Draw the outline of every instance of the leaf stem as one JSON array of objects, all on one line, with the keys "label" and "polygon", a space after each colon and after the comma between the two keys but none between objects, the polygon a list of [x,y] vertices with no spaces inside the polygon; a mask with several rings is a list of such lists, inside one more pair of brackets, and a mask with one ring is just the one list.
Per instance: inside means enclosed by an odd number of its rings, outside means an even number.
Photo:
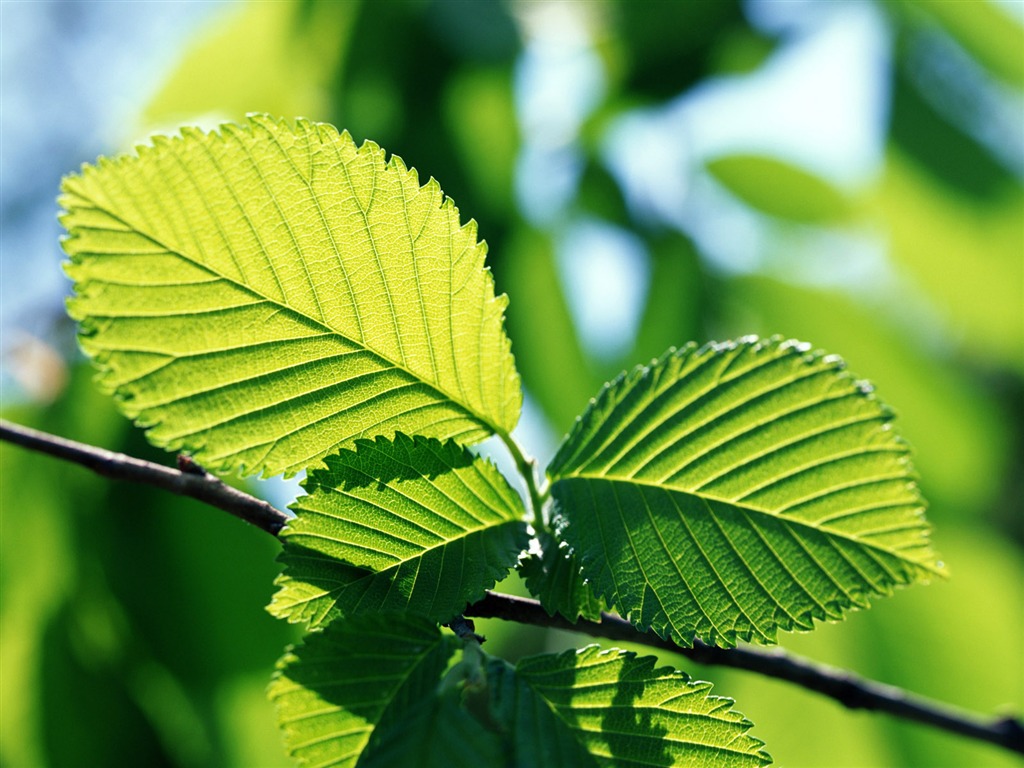
[{"label": "leaf stem", "polygon": [[527,457],[513,437],[505,432],[499,432],[498,435],[507,448],[515,463],[517,468],[525,483],[529,494],[532,517],[532,524],[537,531],[548,531],[549,523],[545,515],[544,506],[549,494],[547,487],[539,488],[537,482],[537,461]]},{"label": "leaf stem", "polygon": [[[903,690],[788,654],[780,649],[766,651],[747,647],[723,649],[695,641],[692,648],[684,648],[654,635],[641,632],[620,617],[603,612],[601,622],[581,621],[574,623],[559,615],[550,616],[536,600],[489,592],[483,599],[469,606],[460,617],[495,618],[535,626],[579,632],[599,638],[648,646],[684,656],[697,663],[742,669],[789,682],[832,699],[849,708],[874,710],[1001,747],[1024,755],[1024,722],[1013,716],[989,718],[921,697]],[[81,465],[107,477],[151,485],[196,499],[241,518],[276,537],[291,517],[266,502],[226,485],[193,463],[183,462],[185,472],[28,428],[0,419],[0,440]],[[527,459],[511,437],[502,436],[527,482],[536,515],[546,495],[538,490],[533,472],[535,463]],[[468,621],[458,627],[474,634]]]}]

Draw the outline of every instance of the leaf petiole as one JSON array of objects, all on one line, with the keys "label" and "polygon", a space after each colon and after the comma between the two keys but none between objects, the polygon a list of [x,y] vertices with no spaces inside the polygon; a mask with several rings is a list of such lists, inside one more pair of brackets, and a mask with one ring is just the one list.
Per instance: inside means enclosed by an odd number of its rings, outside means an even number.
[{"label": "leaf petiole", "polygon": [[544,505],[550,497],[549,489],[546,484],[543,488],[537,485],[537,463],[535,459],[527,457],[513,437],[508,433],[501,431],[498,435],[507,448],[516,465],[518,471],[525,483],[529,494],[531,517],[530,521],[536,531],[548,531],[549,523],[544,512]]}]

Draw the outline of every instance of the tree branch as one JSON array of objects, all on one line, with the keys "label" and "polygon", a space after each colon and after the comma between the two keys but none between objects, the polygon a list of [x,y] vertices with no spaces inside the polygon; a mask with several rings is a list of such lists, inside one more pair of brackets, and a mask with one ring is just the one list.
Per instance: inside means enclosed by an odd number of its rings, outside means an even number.
[{"label": "tree branch", "polygon": [[621,617],[603,612],[601,622],[582,620],[574,624],[560,615],[550,616],[536,600],[489,592],[484,598],[466,609],[464,616],[480,618],[495,618],[543,627],[579,632],[594,637],[638,644],[678,654],[703,665],[732,667],[787,681],[824,695],[851,709],[875,710],[997,745],[1024,755],[1024,724],[1019,719],[1010,717],[988,719],[910,693],[899,688],[864,679],[852,673],[791,655],[781,649],[763,650],[746,647],[723,649],[695,640],[693,648],[685,648],[649,633],[642,633]]},{"label": "tree branch", "polygon": [[289,516],[267,502],[227,485],[185,456],[179,462],[179,470],[52,435],[0,419],[0,439],[36,451],[82,465],[105,477],[152,485],[179,495],[188,496],[225,511],[275,536],[287,523]]},{"label": "tree branch", "polygon": [[[490,592],[463,612],[466,617],[495,618],[536,626],[584,633],[594,637],[638,644],[678,654],[700,664],[738,668],[786,681],[827,696],[849,708],[873,710],[999,746],[1024,755],[1024,723],[1016,717],[984,718],[853,674],[797,657],[780,649],[764,650],[745,648],[723,649],[695,641],[693,648],[683,648],[652,634],[640,632],[622,618],[604,612],[600,623],[582,620],[574,624],[561,616],[550,616],[536,600]],[[83,466],[109,478],[148,484],[204,502],[245,520],[276,537],[290,517],[266,502],[227,485],[185,457],[179,461],[179,470],[47,434],[0,419],[0,439]]]}]

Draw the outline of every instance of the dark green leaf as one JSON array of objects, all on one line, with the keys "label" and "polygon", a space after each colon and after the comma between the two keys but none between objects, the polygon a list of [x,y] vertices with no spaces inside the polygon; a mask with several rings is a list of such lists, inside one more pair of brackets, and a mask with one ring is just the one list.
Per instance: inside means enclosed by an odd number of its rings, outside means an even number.
[{"label": "dark green leaf", "polygon": [[401,726],[406,717],[415,720],[424,716],[416,710],[426,701],[434,699],[440,677],[459,643],[452,635],[443,635],[433,623],[413,617],[377,614],[331,625],[325,631],[309,635],[305,641],[282,659],[268,693],[276,705],[287,748],[302,766],[336,766],[347,768],[360,763],[378,728],[383,732]]}]

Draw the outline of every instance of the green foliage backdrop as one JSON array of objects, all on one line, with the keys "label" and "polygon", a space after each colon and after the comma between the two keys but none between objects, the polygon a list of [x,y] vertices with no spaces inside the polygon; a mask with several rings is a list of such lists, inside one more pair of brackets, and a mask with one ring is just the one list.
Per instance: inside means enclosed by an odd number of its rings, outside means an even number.
[{"label": "green foliage backdrop", "polygon": [[[358,142],[371,137],[432,178],[478,221],[497,289],[511,298],[508,327],[526,390],[559,439],[587,399],[621,370],[687,340],[781,333],[839,353],[897,407],[953,579],[925,590],[910,590],[809,635],[786,635],[787,648],[983,712],[1023,706],[1021,556],[1020,471],[1024,449],[1016,429],[1024,399],[1024,329],[1019,176],[989,146],[942,110],[919,77],[915,45],[935,34],[959,43],[984,74],[1019,96],[1024,82],[1018,56],[1024,33],[993,4],[966,16],[949,3],[878,3],[895,46],[888,74],[893,84],[884,165],[877,178],[855,188],[839,187],[781,159],[744,151],[709,163],[705,173],[770,227],[772,249],[760,268],[739,275],[718,269],[688,232],[657,226],[628,203],[600,150],[614,120],[640,105],[654,108],[716,76],[757,70],[787,43],[750,25],[738,3],[650,3],[643,14],[612,1],[596,47],[609,78],[603,97],[579,132],[583,166],[566,217],[594,217],[628,228],[641,242],[651,281],[633,347],[611,360],[585,345],[556,259],[563,227],[529,221],[517,208],[513,185],[521,142],[514,85],[521,42],[513,17],[498,3],[295,3],[241,4],[222,16],[187,49],[163,88],[142,111],[148,128],[209,115],[239,121],[250,111],[305,116],[347,128]],[[192,766],[288,765],[265,693],[267,671],[293,633],[262,610],[271,597],[276,545],[225,516],[158,492],[110,483],[0,444],[0,548],[1,762],[9,766],[134,764]],[[738,673],[710,672],[665,654],[662,661],[726,691],[758,725],[752,732],[790,765],[913,765],[1013,765],[1012,758],[955,737],[880,718],[852,715],[806,692]],[[783,255],[809,225],[827,234],[864,226],[883,233],[886,263],[899,278],[865,293],[817,284]],[[5,405],[5,416],[67,436],[161,461],[74,363],[68,386],[53,404]],[[490,652],[512,658],[579,645],[578,638],[529,632],[495,622],[482,626]],[[423,732],[446,738],[444,701],[422,719]],[[527,578],[558,578],[559,560],[552,546]],[[568,594],[564,604],[592,616],[599,596]],[[482,739],[471,743],[480,756],[494,748]]]}]

